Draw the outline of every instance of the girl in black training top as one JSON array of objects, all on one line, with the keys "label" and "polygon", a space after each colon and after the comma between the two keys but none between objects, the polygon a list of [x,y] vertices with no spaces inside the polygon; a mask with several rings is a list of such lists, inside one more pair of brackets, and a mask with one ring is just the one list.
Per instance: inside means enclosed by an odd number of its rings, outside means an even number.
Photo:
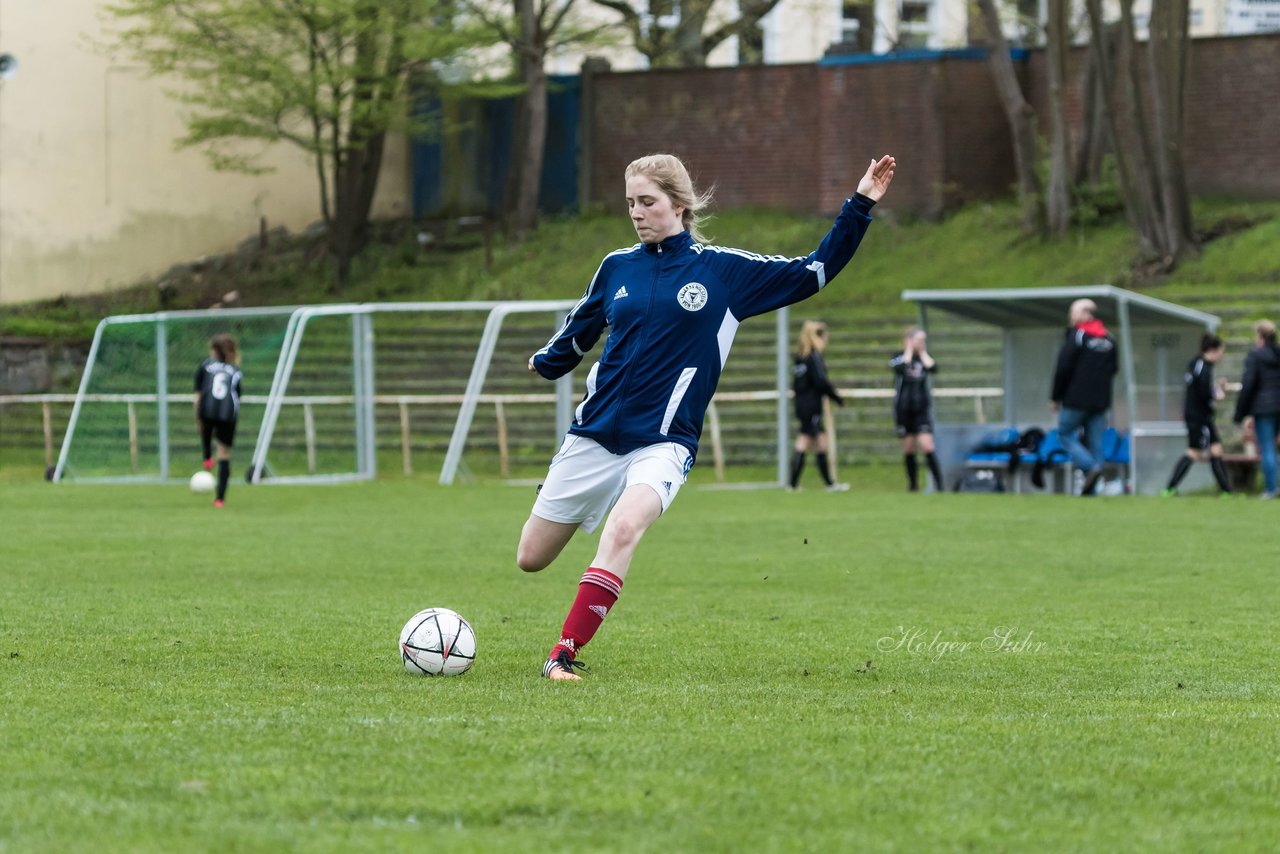
[{"label": "girl in black training top", "polygon": [[230,458],[238,417],[242,376],[238,366],[240,360],[236,339],[228,334],[219,334],[210,339],[210,355],[199,365],[194,378],[194,408],[201,435],[204,469],[209,470],[213,468],[212,440],[217,439],[217,488],[214,506],[219,508],[223,506],[230,473]]},{"label": "girl in black training top", "polygon": [[1223,380],[1214,381],[1214,368],[1225,352],[1225,345],[1217,335],[1207,334],[1202,337],[1199,355],[1190,363],[1184,378],[1186,388],[1184,404],[1184,413],[1188,434],[1188,445],[1185,455],[1180,458],[1162,495],[1169,496],[1175,495],[1179,484],[1196,461],[1208,461],[1222,494],[1231,494],[1230,483],[1222,458],[1223,446],[1216,427],[1214,402],[1224,397]]},{"label": "girl in black training top", "polygon": [[918,462],[916,456],[917,445],[923,451],[938,493],[943,491],[943,481],[935,450],[932,420],[932,395],[930,374],[936,371],[936,362],[926,351],[926,333],[920,327],[910,327],[905,332],[902,352],[895,354],[889,363],[895,374],[895,394],[894,409],[896,431],[901,440],[910,492],[918,491]]},{"label": "girl in black training top", "polygon": [[790,489],[796,489],[805,464],[805,456],[810,448],[816,446],[816,459],[819,472],[827,486],[828,491],[846,491],[849,484],[833,482],[827,457],[828,441],[823,422],[823,400],[828,397],[843,407],[844,401],[827,377],[823,355],[828,339],[827,326],[817,321],[805,321],[801,329],[798,348],[794,358],[794,405],[799,427],[791,469]]}]

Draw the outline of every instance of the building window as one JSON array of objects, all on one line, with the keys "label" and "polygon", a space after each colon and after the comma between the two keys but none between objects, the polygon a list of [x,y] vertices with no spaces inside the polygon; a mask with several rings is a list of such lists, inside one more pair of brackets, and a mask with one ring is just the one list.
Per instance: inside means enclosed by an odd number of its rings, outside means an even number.
[{"label": "building window", "polygon": [[861,25],[858,16],[859,9],[861,5],[857,0],[843,0],[839,37],[840,43],[854,44],[857,40],[859,30]]},{"label": "building window", "polygon": [[919,49],[928,47],[933,29],[932,15],[934,3],[930,0],[902,0],[899,13],[898,40],[897,49]]}]

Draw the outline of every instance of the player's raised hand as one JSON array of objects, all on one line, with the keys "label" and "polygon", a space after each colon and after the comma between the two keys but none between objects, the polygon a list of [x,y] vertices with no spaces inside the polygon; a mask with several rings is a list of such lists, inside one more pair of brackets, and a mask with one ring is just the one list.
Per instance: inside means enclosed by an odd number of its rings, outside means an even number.
[{"label": "player's raised hand", "polygon": [[857,192],[875,201],[879,201],[886,193],[893,179],[896,162],[894,156],[886,155],[877,160],[872,160],[866,172],[859,182],[857,188]]}]

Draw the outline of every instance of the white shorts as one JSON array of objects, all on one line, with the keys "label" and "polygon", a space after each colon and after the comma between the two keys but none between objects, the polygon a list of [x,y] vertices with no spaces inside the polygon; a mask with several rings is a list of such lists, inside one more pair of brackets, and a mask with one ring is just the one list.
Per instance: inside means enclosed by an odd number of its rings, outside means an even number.
[{"label": "white shorts", "polygon": [[665,513],[684,482],[691,463],[691,455],[688,449],[676,443],[661,443],[645,447],[624,455],[613,454],[592,439],[569,433],[553,460],[532,510],[532,514],[549,521],[579,524],[580,529],[588,533],[593,532],[616,503],[626,488],[639,483],[650,486],[659,497]]}]

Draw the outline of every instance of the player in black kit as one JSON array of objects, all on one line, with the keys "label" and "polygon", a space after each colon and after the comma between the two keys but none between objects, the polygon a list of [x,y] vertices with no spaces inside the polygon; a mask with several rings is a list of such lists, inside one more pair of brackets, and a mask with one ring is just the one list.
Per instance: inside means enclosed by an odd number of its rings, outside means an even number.
[{"label": "player in black kit", "polygon": [[917,445],[923,451],[938,493],[944,489],[941,471],[935,452],[933,429],[931,375],[937,368],[936,362],[926,351],[927,336],[923,329],[911,326],[905,332],[902,352],[895,354],[889,363],[895,374],[895,392],[894,408],[896,431],[901,440],[910,492],[918,489],[918,464],[916,456]]},{"label": "player in black kit", "polygon": [[217,439],[217,488],[214,507],[223,507],[230,474],[230,457],[235,434],[242,391],[242,376],[238,366],[239,357],[236,339],[228,334],[218,334],[210,340],[210,356],[202,361],[195,374],[194,383],[195,393],[194,408],[201,435],[204,469],[213,469],[213,440]]},{"label": "player in black kit", "polygon": [[823,354],[828,340],[827,326],[817,321],[805,321],[801,329],[798,349],[794,357],[794,408],[799,424],[791,470],[790,485],[791,490],[798,488],[799,480],[805,464],[805,455],[811,447],[815,449],[818,470],[829,492],[847,491],[848,484],[834,482],[831,476],[828,458],[828,439],[823,420],[823,402],[827,397],[843,407],[844,401],[827,376]]},{"label": "player in black kit", "polygon": [[1223,447],[1216,427],[1214,402],[1224,397],[1223,381],[1214,382],[1214,366],[1221,360],[1226,346],[1218,336],[1206,333],[1201,342],[1199,355],[1191,361],[1184,378],[1186,387],[1184,413],[1188,434],[1188,447],[1185,454],[1178,462],[1162,495],[1167,496],[1175,495],[1179,484],[1195,462],[1208,460],[1215,478],[1223,496],[1231,494],[1230,482],[1222,459]]}]

